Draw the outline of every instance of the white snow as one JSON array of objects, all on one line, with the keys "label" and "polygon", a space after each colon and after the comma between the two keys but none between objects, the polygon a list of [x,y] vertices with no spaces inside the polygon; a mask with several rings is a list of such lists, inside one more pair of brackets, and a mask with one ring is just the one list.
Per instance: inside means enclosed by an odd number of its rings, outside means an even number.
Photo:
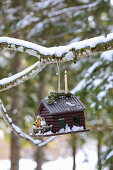
[{"label": "white snow", "polygon": [[[113,49],[112,51],[108,51],[104,52],[100,55],[100,61],[95,62],[87,71],[85,75],[84,74],[84,79],[79,82],[77,86],[73,87],[75,88],[71,90],[71,93],[75,94],[76,92],[80,91],[87,86],[88,91],[91,88],[95,89],[99,86],[101,85],[101,90],[100,88],[101,92],[97,95],[98,100],[101,101],[103,97],[105,97],[108,92],[108,90],[113,88],[113,74],[108,71],[109,72],[105,71],[107,72],[103,75],[102,71],[94,80],[91,78],[90,77],[92,73],[93,73],[95,69],[99,68],[103,63],[103,60],[111,62],[113,61]],[[101,83],[102,84],[104,80],[108,80],[107,81],[102,87]],[[93,107],[92,105],[91,108]]]},{"label": "white snow", "polygon": [[73,126],[72,129],[72,131],[77,131],[85,129],[82,127],[84,126],[78,127],[80,126]]},{"label": "white snow", "polygon": [[14,38],[4,37],[0,37],[0,43],[5,42],[14,46],[11,47],[15,50],[16,50],[15,47],[16,49],[15,45],[22,46],[20,47],[25,47],[29,49],[33,50],[31,53],[30,51],[30,55],[33,55],[33,52],[34,51],[39,52],[40,54],[47,55],[52,55],[54,54],[58,56],[59,57],[60,57],[65,53],[69,53],[72,48],[79,49],[86,47],[95,47],[97,44],[106,42],[112,39],[113,39],[113,33],[109,34],[108,34],[106,39],[104,36],[102,36],[96,37],[81,41],[72,43],[71,44],[66,46],[52,47],[49,48],[41,46],[42,45],[39,45],[26,41]]},{"label": "white snow", "polygon": [[[51,4],[51,6],[58,5],[60,4],[58,3],[61,3],[65,0],[56,0],[58,1],[52,0],[45,0],[47,1],[44,0],[40,2],[34,2],[35,7],[33,7],[37,10],[36,11],[41,9],[48,8]],[[52,12],[52,11],[51,10],[51,12]]]},{"label": "white snow", "polygon": [[0,130],[0,140],[4,140],[5,136],[4,131],[2,130]]},{"label": "white snow", "polygon": [[110,0],[111,5],[113,6],[113,0]]},{"label": "white snow", "polygon": [[106,95],[106,91],[101,91],[97,96],[98,100],[101,101],[103,97],[107,96]]},{"label": "white snow", "polygon": [[112,156],[113,158],[113,150],[107,155],[106,160],[111,158]]},{"label": "white snow", "polygon": [[71,60],[75,57],[74,56],[72,52],[68,52],[70,53],[67,53],[63,59],[64,60]]},{"label": "white snow", "polygon": [[[48,131],[48,132],[43,133],[43,135],[49,135],[54,133],[52,131]],[[42,135],[41,131],[39,129],[39,132],[35,134],[36,136],[41,135]]]},{"label": "white snow", "polygon": [[6,113],[7,111],[2,102],[0,98],[0,104],[3,104],[1,106],[4,112]]},{"label": "white snow", "polygon": [[49,131],[47,132],[45,132],[44,135],[49,135],[54,133],[50,131]]},{"label": "white snow", "polygon": [[108,77],[108,82],[112,81],[113,83],[113,72],[112,75]]},{"label": "white snow", "polygon": [[[34,160],[26,159],[20,159],[19,164],[19,168],[20,166],[19,170],[28,170],[26,169],[30,170],[34,170],[36,167],[36,162],[32,161]],[[10,160],[1,160],[0,163],[0,169],[3,170],[9,170],[10,168]]]},{"label": "white snow", "polygon": [[63,128],[59,130],[60,131],[56,133],[61,133],[65,132],[65,129]]},{"label": "white snow", "polygon": [[113,61],[113,50],[109,51],[108,51],[101,53],[100,58],[106,60]]},{"label": "white snow", "polygon": [[90,106],[91,108],[95,107],[96,103],[94,101]]},{"label": "white snow", "polygon": [[77,86],[74,87],[71,91],[72,94],[74,94],[79,91],[83,88],[84,88],[86,84],[86,80],[84,79],[80,81]]},{"label": "white snow", "polygon": [[[79,149],[76,156],[76,170],[94,170],[96,166],[97,160],[97,156],[96,145],[95,141],[91,140],[87,140],[87,143],[81,148],[83,149]],[[72,170],[73,165],[73,161],[71,156],[66,158],[60,157],[57,159],[56,160],[47,162],[42,165],[42,170]],[[31,159],[20,159],[19,166],[19,170],[35,170],[36,166],[36,162],[35,162]],[[0,160],[0,170],[9,170],[10,168],[10,160]],[[107,168],[103,168],[103,170],[107,170]],[[84,160],[88,159],[87,160],[87,161]],[[112,156],[112,151],[111,154]]]},{"label": "white snow", "polygon": [[[0,85],[3,85],[7,83],[11,83],[10,82],[15,80],[21,77],[22,76],[24,76],[23,78],[21,79],[25,80],[23,79],[27,79],[27,76],[25,76],[24,75],[31,71],[33,69],[37,66],[37,68],[40,62],[36,62],[36,63],[22,71],[10,77],[2,79],[1,81],[0,79]],[[22,81],[23,80],[19,80],[18,79],[18,83],[21,83]]]},{"label": "white snow", "polygon": [[54,136],[49,137],[47,140],[46,140],[38,144],[39,147],[43,146],[47,144],[51,141],[55,139],[57,137]]},{"label": "white snow", "polygon": [[30,12],[30,13],[23,18],[24,19],[19,20],[19,22],[17,22],[16,27],[19,28],[23,28],[33,23],[34,22],[39,21],[39,17],[33,17],[34,13],[35,12]]},{"label": "white snow", "polygon": [[13,129],[14,128],[17,133],[21,133],[21,129],[13,123],[12,124]]},{"label": "white snow", "polygon": [[100,105],[99,104],[98,109],[102,109],[102,105]]},{"label": "white snow", "polygon": [[85,73],[85,78],[87,78],[91,73],[92,75],[92,73],[101,63],[101,61],[98,61],[96,62],[88,69],[86,75]]},{"label": "white snow", "polygon": [[57,16],[58,15],[62,15],[64,13],[68,14],[68,15],[73,12],[76,12],[77,10],[77,12],[85,8],[90,8],[94,7],[100,3],[99,1],[97,2],[95,2],[84,5],[82,5],[75,7],[77,6],[73,7],[64,8],[62,9],[57,11],[53,11],[53,12],[49,14],[49,17]]},{"label": "white snow", "polygon": [[65,103],[69,106],[73,106],[72,107],[76,105],[73,103],[67,102]]},{"label": "white snow", "polygon": [[111,90],[113,87],[113,73],[110,73],[112,74],[108,76],[107,82],[108,83],[104,84],[103,89],[105,89],[101,91],[97,96],[98,100],[101,101],[103,97],[105,97],[107,94],[110,88]]},{"label": "white snow", "polygon": [[111,34],[107,34],[106,42],[112,40],[113,34],[113,33],[109,33]]},{"label": "white snow", "polygon": [[103,81],[103,79],[95,79],[92,83],[92,84],[95,88],[100,85]]},{"label": "white snow", "polygon": [[68,125],[67,123],[66,126],[66,127],[59,130],[60,131],[55,133],[64,133],[73,132],[81,130],[85,129],[82,127],[84,126],[78,127],[80,126],[75,126],[75,124],[72,128],[72,130]]},{"label": "white snow", "polygon": [[66,134],[67,132],[71,132],[71,130],[69,126],[68,125],[67,123],[65,129]]},{"label": "white snow", "polygon": [[10,123],[12,123],[12,119],[7,115],[9,114],[6,114],[6,117]]},{"label": "white snow", "polygon": [[0,55],[0,67],[4,68],[6,66],[7,62],[6,58],[2,58],[4,57]]}]

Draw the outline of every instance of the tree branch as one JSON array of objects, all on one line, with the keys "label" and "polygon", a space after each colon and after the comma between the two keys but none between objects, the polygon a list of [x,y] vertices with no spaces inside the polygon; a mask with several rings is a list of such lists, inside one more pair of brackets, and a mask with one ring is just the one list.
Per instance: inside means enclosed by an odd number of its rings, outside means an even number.
[{"label": "tree branch", "polygon": [[52,47],[48,48],[29,42],[22,40],[6,37],[1,37],[0,40],[0,48],[3,49],[7,49],[19,51],[32,55],[38,58],[40,61],[31,66],[25,70],[19,73],[8,78],[7,78],[0,80],[0,91],[4,91],[5,90],[13,87],[18,85],[31,78],[32,78],[43,69],[46,65],[51,63],[55,63],[59,60],[61,62],[72,61],[78,60],[87,56],[90,56],[99,53],[111,50],[113,50],[113,32],[112,34],[108,34],[106,38],[103,36],[101,36],[85,40],[78,42],[71,43],[71,44],[66,46]]},{"label": "tree branch", "polygon": [[[35,20],[32,19],[33,15],[34,14],[30,12],[30,13],[20,20],[19,21],[16,25],[17,28],[16,28],[15,32],[19,30],[24,28],[33,23],[37,23],[36,24],[30,31],[28,34],[29,39],[32,35],[32,31],[36,33],[37,31],[38,30],[39,32],[39,29],[34,29],[36,28],[40,28],[40,24],[41,22],[41,26],[42,28],[44,24],[48,24],[49,22],[57,17],[57,20],[59,16],[63,15],[63,14],[68,16],[72,16],[72,14],[76,15],[81,14],[81,11],[89,9],[87,10],[89,10],[94,7],[95,7],[102,2],[100,1],[102,0],[99,0],[95,2],[91,3],[78,6],[73,7],[69,7],[57,10],[55,10],[57,8],[55,8],[58,3],[58,6],[60,2],[61,4],[61,0],[56,4],[52,4],[48,3],[48,4],[46,7],[45,5],[46,11],[48,7],[48,14],[45,15],[45,11],[44,9],[43,2],[40,2],[40,6],[38,9],[37,7],[37,10],[41,10],[41,8],[39,8],[42,7],[44,11],[42,13],[41,17],[35,17],[34,15]],[[26,23],[26,20],[29,20],[29,23],[27,24],[23,24]],[[52,9],[54,8],[55,9],[54,10],[49,9],[50,5]]]},{"label": "tree branch", "polygon": [[1,81],[0,79],[0,91],[4,91],[18,85],[31,78],[32,78],[44,68],[47,64],[46,62],[36,62],[36,63],[24,70],[10,77],[2,79]]},{"label": "tree branch", "polygon": [[66,13],[67,14],[80,11],[81,10],[85,10],[86,9],[96,7],[99,3],[100,5],[100,1],[96,1],[98,2],[95,2],[83,5],[73,7],[63,8],[62,10],[54,11],[56,12],[51,12],[49,15],[49,17],[53,17],[61,15]]},{"label": "tree branch", "polygon": [[21,128],[20,128],[16,125],[13,123],[12,119],[8,116],[7,111],[3,104],[1,98],[0,101],[0,110],[1,108],[0,113],[1,113],[4,120],[8,125],[14,132],[16,135],[26,140],[39,147],[41,147],[45,145],[51,141],[55,139],[55,137],[51,137],[45,141],[42,142],[41,140],[37,139],[36,140],[31,137],[22,131]]}]

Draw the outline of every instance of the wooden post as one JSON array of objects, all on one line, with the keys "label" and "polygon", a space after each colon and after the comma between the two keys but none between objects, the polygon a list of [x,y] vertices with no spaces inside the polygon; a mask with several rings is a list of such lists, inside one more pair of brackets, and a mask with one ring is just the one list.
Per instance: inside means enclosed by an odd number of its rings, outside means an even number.
[{"label": "wooden post", "polygon": [[64,75],[65,79],[65,93],[69,92],[68,91],[68,87],[67,80],[67,72],[66,70]]}]

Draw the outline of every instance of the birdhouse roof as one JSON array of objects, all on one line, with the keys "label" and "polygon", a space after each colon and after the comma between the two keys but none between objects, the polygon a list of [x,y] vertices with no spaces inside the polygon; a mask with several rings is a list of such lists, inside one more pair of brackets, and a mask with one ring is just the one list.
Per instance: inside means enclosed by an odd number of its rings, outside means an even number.
[{"label": "birdhouse roof", "polygon": [[85,107],[80,100],[75,96],[71,95],[73,96],[68,97],[64,96],[62,96],[57,100],[56,100],[51,104],[47,104],[47,99],[42,99],[38,108],[36,112],[36,115],[41,109],[42,104],[47,110],[48,110],[50,114],[62,113],[78,111],[83,111],[87,109]]}]

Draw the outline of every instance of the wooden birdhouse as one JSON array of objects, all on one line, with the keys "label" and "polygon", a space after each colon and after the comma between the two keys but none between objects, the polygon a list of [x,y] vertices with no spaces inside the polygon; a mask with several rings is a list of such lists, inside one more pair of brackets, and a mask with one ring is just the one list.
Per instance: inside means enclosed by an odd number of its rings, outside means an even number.
[{"label": "wooden birdhouse", "polygon": [[51,91],[50,96],[47,97],[49,98],[42,99],[39,105],[35,114],[37,119],[33,127],[33,133],[31,136],[35,137],[48,136],[53,136],[65,134],[75,133],[89,131],[89,129],[86,129],[84,113],[84,110],[86,110],[85,106],[82,103],[77,97],[68,92],[67,79],[67,72],[65,72],[65,93],[62,93],[58,91],[60,93],[52,92]]},{"label": "wooden birdhouse", "polygon": [[39,117],[38,115],[40,115],[40,118],[43,118],[46,123],[47,126],[45,126],[45,131],[43,131],[42,133],[41,128],[39,133],[37,133],[37,136],[50,136],[66,134],[72,133],[89,131],[89,129],[86,129],[85,122],[84,113],[85,107],[77,97],[73,95],[69,94],[64,94],[64,96],[61,92],[56,100],[51,101],[50,99],[50,101],[46,98],[47,99],[42,99],[38,108],[35,114]]}]

